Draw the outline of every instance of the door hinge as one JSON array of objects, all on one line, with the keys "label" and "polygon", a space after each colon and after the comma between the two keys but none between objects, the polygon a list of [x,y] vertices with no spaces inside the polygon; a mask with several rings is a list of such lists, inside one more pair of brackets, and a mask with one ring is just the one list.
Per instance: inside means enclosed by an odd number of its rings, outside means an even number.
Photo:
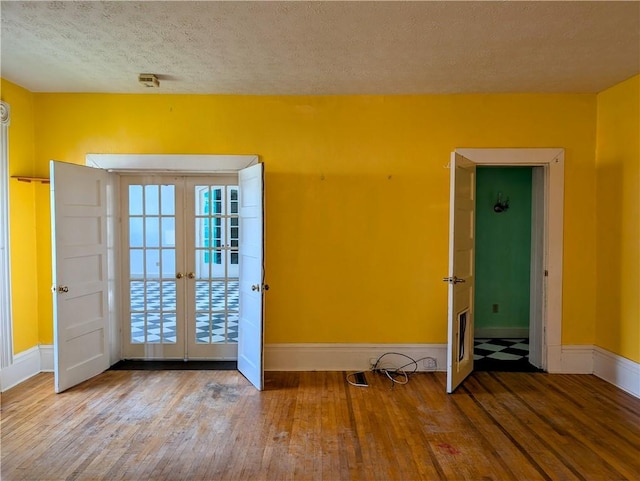
[{"label": "door hinge", "polygon": [[545,277],[548,277],[549,273],[548,270],[545,269],[544,274]]}]

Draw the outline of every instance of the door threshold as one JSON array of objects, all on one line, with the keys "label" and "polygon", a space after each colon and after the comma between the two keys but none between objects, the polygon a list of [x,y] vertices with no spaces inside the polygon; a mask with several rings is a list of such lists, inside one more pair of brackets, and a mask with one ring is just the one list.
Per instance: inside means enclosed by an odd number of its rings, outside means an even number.
[{"label": "door threshold", "polygon": [[122,360],[111,366],[110,370],[226,370],[237,370],[237,361],[216,361],[194,360],[187,361],[179,360]]},{"label": "door threshold", "polygon": [[474,371],[479,372],[479,371],[492,372],[526,372],[541,373],[545,371],[530,364],[526,358],[518,360],[503,360],[484,358],[483,359],[474,361]]}]

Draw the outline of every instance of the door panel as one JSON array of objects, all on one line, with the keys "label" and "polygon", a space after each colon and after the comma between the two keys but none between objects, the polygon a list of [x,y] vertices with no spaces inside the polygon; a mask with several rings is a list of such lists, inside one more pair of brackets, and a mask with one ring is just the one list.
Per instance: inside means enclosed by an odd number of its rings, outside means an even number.
[{"label": "door panel", "polygon": [[239,279],[240,289],[239,294],[240,310],[239,314],[238,369],[257,389],[262,390],[264,385],[263,364],[263,315],[264,263],[264,233],[263,224],[264,220],[263,201],[264,196],[263,181],[263,164],[257,164],[239,172],[240,204],[239,254],[240,260],[239,266],[240,270]]},{"label": "door panel", "polygon": [[475,238],[475,163],[453,152],[451,159],[450,216],[449,247],[448,294],[448,334],[447,392],[451,393],[473,370],[474,305],[474,260]]},{"label": "door panel", "polygon": [[110,175],[99,169],[51,161],[52,255],[53,265],[54,368],[55,392],[61,392],[104,371],[109,368],[109,329],[107,251],[107,221],[106,188]]}]

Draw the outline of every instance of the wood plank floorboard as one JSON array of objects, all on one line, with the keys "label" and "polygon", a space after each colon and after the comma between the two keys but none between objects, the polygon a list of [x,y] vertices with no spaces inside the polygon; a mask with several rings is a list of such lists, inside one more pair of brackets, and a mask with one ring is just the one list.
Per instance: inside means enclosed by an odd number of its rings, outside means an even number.
[{"label": "wood plank floorboard", "polygon": [[53,394],[53,374],[40,374],[1,395],[1,480],[6,481],[31,481],[146,480],[156,481],[311,480],[334,481],[443,480],[604,480],[640,480],[640,400],[591,375],[551,375],[543,373],[475,372],[453,395],[445,394],[445,373],[417,373],[404,385],[392,385],[386,376],[367,373],[368,387],[349,386],[343,372],[266,372],[266,391],[258,392],[236,371],[193,371],[108,371],[62,394]]}]

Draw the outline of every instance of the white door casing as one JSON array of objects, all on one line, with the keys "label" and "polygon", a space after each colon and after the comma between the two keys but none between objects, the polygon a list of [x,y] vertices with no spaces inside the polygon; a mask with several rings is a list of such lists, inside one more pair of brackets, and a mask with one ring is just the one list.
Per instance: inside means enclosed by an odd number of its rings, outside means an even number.
[{"label": "white door casing", "polygon": [[240,228],[239,249],[240,254],[239,297],[238,369],[257,389],[262,390],[264,386],[263,329],[263,317],[264,305],[263,301],[264,279],[264,197],[263,164],[258,164],[239,171]]},{"label": "white door casing", "polygon": [[450,191],[449,255],[448,284],[448,339],[447,362],[447,392],[451,393],[473,370],[474,294],[475,211],[475,195],[476,173],[475,164],[457,153],[452,153],[451,160]]},{"label": "white door casing", "polygon": [[52,161],[50,166],[51,188],[52,249],[54,340],[54,368],[55,392],[59,393],[104,371],[109,368],[109,320],[107,254],[107,199],[106,192],[109,174],[101,170],[73,164]]},{"label": "white door casing", "polygon": [[[542,246],[532,250],[532,266],[542,267],[532,269],[531,283],[532,287],[531,302],[539,306],[539,311],[530,320],[530,329],[537,331],[539,337],[534,340],[535,345],[530,344],[530,348],[539,350],[539,356],[540,367],[550,373],[562,372],[562,315],[564,192],[564,148],[459,148],[454,151],[479,165],[508,166],[525,166],[542,167],[543,171],[534,168],[534,192],[542,193],[542,199],[533,199],[533,216],[534,230],[542,230]],[[540,183],[544,184],[539,190],[535,187]],[[539,239],[534,240],[539,243]]]},{"label": "white door casing", "polygon": [[[95,167],[109,170],[116,173],[133,172],[149,172],[202,173],[229,173],[234,174],[252,166],[258,165],[258,156],[254,155],[179,155],[157,154],[86,154],[86,164]],[[263,373],[262,331],[263,327],[262,304],[259,311],[261,316],[260,323],[260,329],[258,346],[260,350],[258,357],[260,366],[259,373],[260,381],[262,381]],[[261,175],[261,189],[263,184]],[[239,352],[241,347],[239,338]],[[241,226],[240,232],[244,231]]]}]

